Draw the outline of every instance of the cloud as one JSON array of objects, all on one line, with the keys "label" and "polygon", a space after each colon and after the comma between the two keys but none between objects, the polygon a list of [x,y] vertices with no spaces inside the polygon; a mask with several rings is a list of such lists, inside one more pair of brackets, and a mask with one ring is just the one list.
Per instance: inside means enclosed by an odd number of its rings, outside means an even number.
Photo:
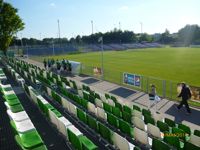
[{"label": "cloud", "polygon": [[127,6],[122,6],[118,9],[121,11],[126,11],[130,8]]},{"label": "cloud", "polygon": [[51,8],[52,7],[55,7],[56,6],[55,3],[51,2],[53,3],[50,3]]}]

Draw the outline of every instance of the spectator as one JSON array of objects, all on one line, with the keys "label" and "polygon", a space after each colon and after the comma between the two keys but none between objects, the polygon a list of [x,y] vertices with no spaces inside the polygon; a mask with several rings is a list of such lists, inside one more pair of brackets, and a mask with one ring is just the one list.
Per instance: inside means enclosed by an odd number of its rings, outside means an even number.
[{"label": "spectator", "polygon": [[47,66],[47,62],[45,58],[43,62],[44,63],[44,67],[46,70]]},{"label": "spectator", "polygon": [[177,106],[178,111],[183,105],[185,105],[185,106],[187,110],[187,114],[191,114],[191,110],[190,109],[187,101],[191,98],[191,93],[189,87],[185,84],[187,83],[182,82],[181,85],[182,86],[181,93],[177,96],[182,98],[182,100],[179,105],[180,106]]}]

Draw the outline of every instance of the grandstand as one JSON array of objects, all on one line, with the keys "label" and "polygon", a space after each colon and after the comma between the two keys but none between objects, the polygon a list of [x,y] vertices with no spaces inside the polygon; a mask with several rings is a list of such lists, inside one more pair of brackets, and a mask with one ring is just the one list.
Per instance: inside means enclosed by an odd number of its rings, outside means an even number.
[{"label": "grandstand", "polygon": [[[45,45],[39,45],[22,47],[18,47],[17,49],[23,49],[23,53],[26,55],[40,56],[41,55],[57,55],[61,54],[70,53],[76,52],[80,50],[83,52],[86,52],[99,51],[102,49],[101,44],[88,44],[84,45],[60,45],[62,46],[56,45],[49,45],[43,46]],[[131,44],[105,44],[104,43],[103,48],[105,51],[114,50],[125,50],[130,49],[147,48],[157,48],[162,47],[162,45],[158,43],[142,43],[144,44],[138,43],[135,43]],[[17,48],[15,47],[10,47],[11,51],[12,50]]]},{"label": "grandstand", "polygon": [[10,118],[10,130],[2,136],[8,136],[7,134],[12,132],[9,138],[14,139],[8,147],[18,147],[14,149],[75,149],[82,150],[86,149],[91,150],[101,149],[105,150],[108,149],[133,150],[148,149],[157,150],[164,149],[168,150],[173,149],[196,150],[200,150],[200,131],[197,129],[193,129],[186,125],[175,121],[165,116],[161,113],[157,113],[151,109],[150,110],[135,103],[131,106],[127,105],[117,96],[113,94],[101,91],[85,83],[79,81],[74,78],[61,76],[50,71],[45,70],[40,66],[28,63],[26,61],[14,58],[2,58],[2,63],[0,72],[1,76],[4,80],[0,85],[0,92],[4,95],[0,97],[1,105],[4,109],[4,115]]}]

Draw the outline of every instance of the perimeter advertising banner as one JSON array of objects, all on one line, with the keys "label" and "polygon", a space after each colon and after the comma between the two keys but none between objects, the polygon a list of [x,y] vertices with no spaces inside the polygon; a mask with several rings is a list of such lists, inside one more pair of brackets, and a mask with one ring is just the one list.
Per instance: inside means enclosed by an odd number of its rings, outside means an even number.
[{"label": "perimeter advertising banner", "polygon": [[123,83],[129,85],[134,86],[140,88],[141,88],[141,76],[139,75],[127,73],[123,73]]},{"label": "perimeter advertising banner", "polygon": [[[192,95],[191,100],[196,100],[200,101],[200,87],[190,86],[189,87]],[[181,88],[181,83],[177,84],[177,90],[178,94],[180,94],[182,87]]]}]

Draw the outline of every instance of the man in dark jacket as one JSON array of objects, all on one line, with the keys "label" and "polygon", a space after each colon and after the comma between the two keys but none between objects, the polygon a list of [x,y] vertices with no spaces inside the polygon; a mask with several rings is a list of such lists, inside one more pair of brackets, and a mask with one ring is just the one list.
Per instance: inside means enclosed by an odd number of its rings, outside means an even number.
[{"label": "man in dark jacket", "polygon": [[191,112],[191,110],[190,109],[187,101],[191,98],[191,94],[190,90],[188,86],[185,86],[187,85],[183,82],[182,84],[181,82],[182,86],[181,92],[178,96],[178,97],[182,97],[182,100],[177,108],[180,109],[184,104],[186,108],[189,115]]}]

